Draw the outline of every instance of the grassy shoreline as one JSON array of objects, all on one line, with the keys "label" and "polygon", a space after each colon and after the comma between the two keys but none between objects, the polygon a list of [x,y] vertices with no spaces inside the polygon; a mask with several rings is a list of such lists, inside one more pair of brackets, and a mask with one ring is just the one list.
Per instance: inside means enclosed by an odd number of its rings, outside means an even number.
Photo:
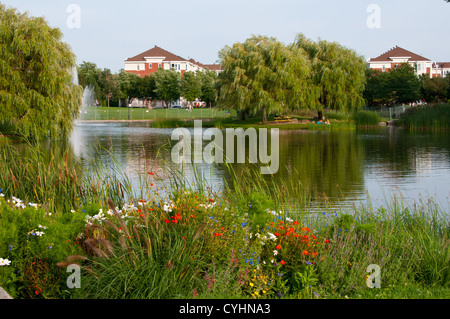
[{"label": "grassy shoreline", "polygon": [[[10,264],[0,267],[0,286],[17,299],[53,298],[92,299],[221,299],[238,298],[247,299],[450,298],[450,232],[449,219],[441,208],[431,200],[409,203],[390,198],[384,207],[374,209],[370,205],[350,208],[332,209],[311,215],[308,201],[299,189],[293,195],[294,201],[286,197],[286,191],[297,189],[292,185],[279,184],[276,180],[266,181],[253,172],[234,177],[221,193],[208,189],[200,176],[193,184],[185,181],[181,172],[167,168],[164,177],[150,171],[141,178],[141,194],[134,194],[127,188],[126,177],[119,172],[105,171],[101,163],[93,163],[94,171],[87,177],[74,180],[76,169],[68,160],[54,162],[51,168],[41,154],[37,153],[13,171],[13,161],[0,174],[4,197],[0,197],[0,256]],[[371,264],[381,265],[381,289],[367,288],[367,267]],[[81,289],[67,288],[67,266],[76,263],[81,269]],[[170,192],[164,195],[159,183],[170,181]],[[31,186],[36,180],[35,173],[40,175],[40,189]],[[11,171],[19,183],[11,187]],[[105,181],[105,175],[116,176]]]}]

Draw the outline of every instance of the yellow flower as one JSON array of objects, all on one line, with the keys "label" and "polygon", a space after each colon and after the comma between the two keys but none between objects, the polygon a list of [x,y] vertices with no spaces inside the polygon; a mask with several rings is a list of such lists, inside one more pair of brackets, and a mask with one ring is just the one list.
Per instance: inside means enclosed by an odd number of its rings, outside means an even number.
[{"label": "yellow flower", "polygon": [[253,293],[257,296],[260,294],[257,292]]},{"label": "yellow flower", "polygon": [[253,283],[250,282],[249,284],[252,288],[254,286]]},{"label": "yellow flower", "polygon": [[262,291],[264,295],[266,292],[265,290]]}]

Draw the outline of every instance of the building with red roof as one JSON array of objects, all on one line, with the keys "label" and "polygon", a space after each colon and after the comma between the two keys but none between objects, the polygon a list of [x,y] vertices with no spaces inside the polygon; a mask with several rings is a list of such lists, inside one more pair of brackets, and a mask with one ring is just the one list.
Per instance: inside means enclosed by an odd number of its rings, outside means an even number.
[{"label": "building with red roof", "polygon": [[429,59],[397,46],[377,57],[369,59],[368,63],[370,68],[379,70],[385,72],[393,69],[403,63],[407,63],[414,67],[416,75],[426,74],[430,77],[440,77],[450,73],[450,69],[448,63],[436,63]]},{"label": "building with red roof", "polygon": [[220,65],[216,64],[212,64],[206,65],[191,59],[188,60],[183,58],[157,46],[154,46],[153,48],[128,59],[124,61],[125,65],[125,71],[128,72],[137,74],[143,77],[155,72],[159,69],[173,69],[183,74],[188,71],[192,72],[210,70],[217,72],[221,71]]}]

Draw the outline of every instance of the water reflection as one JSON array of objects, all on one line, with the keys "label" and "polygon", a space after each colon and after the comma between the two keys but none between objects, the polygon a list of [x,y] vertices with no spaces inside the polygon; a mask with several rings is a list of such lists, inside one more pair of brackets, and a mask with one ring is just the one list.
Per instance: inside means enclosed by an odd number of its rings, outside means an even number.
[{"label": "water reflection", "polygon": [[[401,192],[405,198],[416,199],[422,195],[430,195],[437,198],[445,210],[449,208],[450,148],[450,141],[447,133],[436,134],[428,133],[411,133],[400,129],[387,127],[371,131],[354,131],[350,130],[330,131],[280,131],[280,168],[275,176],[286,182],[299,182],[313,199],[318,202],[326,195],[329,200],[334,201],[342,200],[351,202],[365,198],[367,191],[373,200],[382,200],[394,192]],[[94,151],[92,147],[96,144],[104,148],[100,155],[106,166],[110,164],[109,150],[113,153],[124,172],[137,184],[140,175],[152,171],[164,176],[163,168],[165,161],[170,162],[170,140],[172,129],[151,128],[150,124],[142,123],[129,124],[117,123],[105,124],[77,124],[70,141],[76,156],[86,157]],[[203,163],[196,166],[196,170],[202,174],[211,187],[220,187],[230,177],[223,165],[211,165]],[[183,169],[187,178],[192,179],[195,173],[189,164],[178,168]],[[240,176],[249,164],[233,164],[236,175]],[[204,141],[205,146],[210,141]]]}]

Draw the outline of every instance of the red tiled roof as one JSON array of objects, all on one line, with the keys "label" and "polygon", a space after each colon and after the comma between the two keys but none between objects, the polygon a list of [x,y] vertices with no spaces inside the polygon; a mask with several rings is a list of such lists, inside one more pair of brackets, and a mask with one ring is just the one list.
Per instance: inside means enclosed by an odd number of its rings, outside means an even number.
[{"label": "red tiled roof", "polygon": [[439,68],[450,68],[450,62],[438,62],[436,63]]},{"label": "red tiled roof", "polygon": [[189,58],[189,62],[190,62],[198,66],[203,67],[205,66],[199,62],[195,61],[192,57],[190,60]]},{"label": "red tiled roof", "polygon": [[185,59],[174,54],[157,46],[155,46],[155,47],[140,54],[131,58],[127,58],[126,62],[135,61],[145,61],[145,57],[165,57],[164,61],[186,61]]},{"label": "red tiled roof", "polygon": [[392,49],[375,58],[372,58],[368,61],[372,62],[381,61],[390,61],[392,56],[393,57],[410,57],[409,61],[430,61],[430,60],[414,53],[397,46]]},{"label": "red tiled roof", "polygon": [[222,69],[221,65],[219,64],[207,64],[203,65],[203,66],[211,71],[221,71]]}]

